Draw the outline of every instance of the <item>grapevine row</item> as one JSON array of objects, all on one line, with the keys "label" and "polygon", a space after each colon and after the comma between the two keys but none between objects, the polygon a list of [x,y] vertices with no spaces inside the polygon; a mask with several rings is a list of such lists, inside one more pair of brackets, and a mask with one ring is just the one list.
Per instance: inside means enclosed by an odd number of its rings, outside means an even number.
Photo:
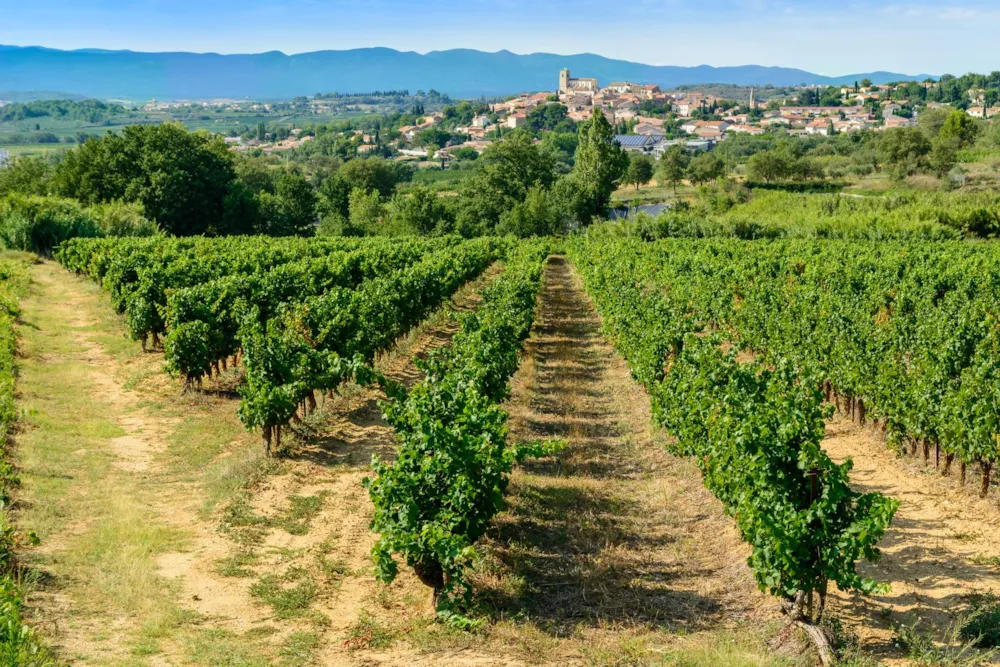
[{"label": "grapevine row", "polygon": [[446,237],[433,241],[410,239],[373,239],[355,251],[347,253],[333,253],[324,257],[310,258],[247,274],[232,275],[192,287],[173,290],[167,296],[164,318],[168,334],[163,347],[169,370],[184,376],[189,385],[211,371],[212,366],[240,351],[239,327],[250,308],[264,321],[275,315],[279,305],[320,295],[336,287],[354,289],[366,281],[407,267],[419,260],[430,250],[448,247],[457,243],[457,237]]},{"label": "grapevine row", "polygon": [[466,282],[480,273],[494,260],[506,244],[495,239],[477,239],[432,253],[412,266],[364,283],[356,290],[335,287],[322,295],[283,305],[273,318],[262,318],[257,307],[250,307],[240,328],[246,382],[241,388],[240,417],[246,427],[262,429],[268,453],[275,438],[280,442],[281,428],[297,418],[300,405],[303,412],[315,406],[315,391],[333,391],[346,377],[355,376],[362,380],[371,373],[369,366],[377,354],[389,348],[393,342]]},{"label": "grapevine row", "polygon": [[131,337],[144,342],[153,335],[154,345],[165,330],[162,311],[166,304],[166,291],[199,284],[230,275],[239,275],[309,257],[316,257],[355,249],[365,242],[357,239],[338,239],[331,241],[317,241],[301,239],[272,239],[261,237],[229,237],[216,239],[146,239],[140,240],[74,239],[60,247],[55,256],[68,268],[83,272],[100,281],[111,296],[112,306],[124,316]]},{"label": "grapevine row", "polygon": [[899,504],[877,493],[861,494],[851,490],[849,483],[850,462],[838,465],[829,459],[820,446],[828,411],[817,375],[775,355],[767,364],[753,360],[741,363],[723,335],[709,325],[725,277],[706,282],[665,280],[662,274],[702,276],[702,267],[681,251],[672,254],[641,243],[577,240],[570,244],[570,254],[602,316],[606,332],[650,394],[655,422],[677,438],[670,448],[675,454],[695,457],[706,487],[719,498],[753,551],[748,561],[760,588],[793,603],[797,614],[809,611],[821,616],[830,579],[843,590],[877,591],[879,584],[858,574],[855,566],[860,559],[878,561],[878,544]]},{"label": "grapevine row", "polygon": [[507,414],[499,404],[509,395],[508,381],[518,367],[520,347],[531,328],[543,264],[549,252],[546,241],[525,242],[509,257],[504,273],[485,288],[480,309],[466,316],[451,346],[418,363],[427,377],[409,392],[397,388],[384,410],[387,421],[396,429],[400,453],[391,463],[372,458],[376,477],[365,482],[376,510],[371,526],[380,536],[372,552],[379,578],[388,582],[395,578],[398,566],[392,555],[399,554],[442,603],[448,603],[457,592],[469,592],[462,574],[474,555],[474,545],[501,507],[514,460],[544,451],[541,446],[513,447],[507,444]]},{"label": "grapevine row", "polygon": [[[1000,252],[996,245],[952,242],[858,243],[793,241],[761,243],[711,241],[696,244],[667,242],[655,243],[649,262],[657,282],[692,302],[706,324],[726,329],[737,344],[762,356],[790,358],[799,368],[813,368],[822,381],[827,395],[861,423],[872,422],[894,447],[907,447],[929,459],[932,449],[944,475],[958,462],[960,483],[965,484],[967,465],[978,464],[982,472],[980,494],[987,496],[993,471],[1000,460],[1000,402],[997,398],[1000,381]],[[678,265],[667,258],[685,258]]]}]

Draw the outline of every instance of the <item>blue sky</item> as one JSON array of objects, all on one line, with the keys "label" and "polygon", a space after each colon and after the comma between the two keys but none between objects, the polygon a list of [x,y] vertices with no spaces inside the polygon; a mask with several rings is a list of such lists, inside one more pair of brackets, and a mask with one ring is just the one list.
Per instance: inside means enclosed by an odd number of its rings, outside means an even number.
[{"label": "blue sky", "polygon": [[606,0],[209,0],[0,0],[0,44],[39,45],[60,48],[97,48],[157,51],[181,50],[238,53],[278,50],[293,53],[316,50],[379,46],[422,52],[461,47],[493,51],[574,53],[585,52],[655,64],[692,65],[762,64],[797,67],[828,75],[885,69],[910,74],[1000,70],[1000,3],[968,0],[862,2],[819,0],[632,0],[617,3]]}]

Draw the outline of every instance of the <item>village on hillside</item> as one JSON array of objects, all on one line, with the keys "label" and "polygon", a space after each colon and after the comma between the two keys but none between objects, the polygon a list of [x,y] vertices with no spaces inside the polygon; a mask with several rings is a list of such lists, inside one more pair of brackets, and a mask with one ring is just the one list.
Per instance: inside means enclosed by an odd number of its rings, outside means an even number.
[{"label": "village on hillside", "polygon": [[548,148],[572,155],[569,136],[597,111],[605,116],[620,147],[629,152],[659,158],[676,145],[692,153],[711,151],[729,137],[819,137],[917,126],[919,116],[937,109],[960,109],[971,118],[985,120],[998,113],[1000,92],[986,80],[974,82],[953,77],[877,84],[865,78],[841,87],[805,85],[787,87],[702,84],[666,90],[655,84],[624,81],[601,82],[595,77],[575,77],[568,68],[553,74],[554,90],[518,93],[505,98],[454,100],[439,91],[386,90],[363,93],[322,93],[285,100],[151,100],[143,102],[45,101],[26,105],[0,101],[0,120],[10,120],[0,128],[1,143],[15,148],[0,153],[0,166],[20,154],[40,154],[133,124],[153,124],[176,121],[193,130],[206,130],[221,137],[233,151],[253,156],[282,155],[282,159],[340,158],[375,156],[413,163],[417,168],[468,165],[496,141],[514,132],[527,130],[538,144],[550,135]]},{"label": "village on hillside", "polygon": [[[550,114],[576,122],[587,120],[598,109],[616,130],[616,139],[625,150],[658,157],[675,144],[694,152],[710,150],[728,137],[739,134],[756,136],[778,131],[791,137],[835,134],[916,126],[919,112],[949,105],[926,100],[926,92],[938,84],[932,81],[878,85],[866,80],[837,89],[806,85],[774,94],[775,88],[742,90],[743,99],[733,99],[709,92],[712,86],[664,92],[658,85],[616,81],[602,86],[596,78],[574,78],[568,68],[559,72],[557,90],[520,94],[501,101],[459,103],[479,112],[456,119],[453,106],[415,116],[413,122],[385,128],[381,133],[355,129],[358,154],[387,153],[402,159],[429,159],[444,162],[472,151],[480,154],[494,141],[508,133],[532,124],[532,114],[554,106],[562,108]],[[235,150],[273,152],[300,147],[313,138],[309,132],[293,128],[282,136],[227,137]],[[990,118],[1000,109],[984,90],[970,90],[966,114],[976,118]],[[326,109],[327,100],[309,100],[318,113]]]}]

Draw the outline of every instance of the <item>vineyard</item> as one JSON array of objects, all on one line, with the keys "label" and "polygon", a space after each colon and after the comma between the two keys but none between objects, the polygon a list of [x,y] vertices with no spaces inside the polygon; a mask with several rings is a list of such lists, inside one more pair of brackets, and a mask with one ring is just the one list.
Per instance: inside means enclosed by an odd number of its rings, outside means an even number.
[{"label": "vineyard", "polygon": [[[710,331],[725,342],[753,355],[756,362],[809,381],[807,387],[821,389],[824,402],[833,402],[863,424],[870,420],[885,436],[888,444],[934,457],[947,476],[958,459],[960,484],[966,484],[967,465],[977,464],[981,472],[981,497],[986,497],[1000,452],[997,447],[998,414],[993,389],[998,381],[997,281],[1000,259],[993,245],[953,243],[908,243],[780,242],[760,244],[732,241],[694,243],[679,241],[647,245],[632,243],[600,244],[601,253],[617,266],[629,267],[625,276],[616,277],[599,266],[585,269],[599,293],[622,290],[624,283],[642,274],[661,295],[662,303],[644,303],[650,311],[646,326],[632,333],[637,303],[608,304],[631,311],[630,319],[618,326],[614,310],[604,314],[639,380],[648,386],[663,381],[662,359],[683,362],[700,354],[698,343],[684,344],[691,333]],[[573,253],[581,260],[596,249],[583,243]],[[682,426],[663,413],[662,421],[670,430]],[[680,390],[671,379],[667,392]]]},{"label": "vineyard", "polygon": [[[564,240],[486,237],[277,239],[260,237],[73,239],[59,246],[51,262],[30,268],[11,259],[6,282],[14,286],[5,322],[13,322],[30,273],[36,289],[62,294],[59,318],[108,302],[108,316],[80,315],[57,350],[38,299],[28,302],[41,326],[26,329],[25,409],[37,425],[24,440],[30,507],[25,518],[40,523],[42,566],[70,568],[53,581],[94,580],[86,598],[121,604],[90,572],[92,556],[60,561],[61,534],[86,536],[98,519],[68,529],[41,495],[52,466],[65,466],[62,496],[89,478],[119,499],[83,505],[102,517],[124,503],[163,522],[162,544],[121,569],[147,602],[194,614],[189,621],[162,610],[163,630],[136,629],[140,644],[179,662],[226,649],[228,664],[360,664],[379,649],[396,646],[387,664],[547,663],[628,664],[714,664],[684,652],[670,629],[680,622],[707,634],[713,651],[754,654],[772,664],[850,663],[842,623],[890,662],[915,646],[935,647],[893,601],[902,557],[919,541],[907,511],[912,485],[872,484],[870,457],[878,450],[946,481],[948,502],[974,504],[991,495],[993,470],[1000,461],[997,345],[1000,256],[991,244],[954,241],[621,239],[597,228]],[[62,388],[39,389],[57,352],[88,369],[67,376],[66,402],[100,377],[109,412],[125,411],[106,438],[85,420],[57,460],[46,458],[44,413]],[[958,642],[985,643],[996,584],[981,571],[952,603]],[[81,656],[119,655],[89,630],[65,635]],[[2,401],[4,424],[15,421],[12,331]],[[526,631],[556,643],[516,655],[502,658]],[[876,444],[846,452],[836,439],[843,428]],[[908,645],[864,632],[867,625],[909,634]],[[720,638],[736,617],[749,624],[745,639]],[[101,445],[109,454],[81,469],[80,456]],[[680,603],[674,586],[699,586],[711,586]],[[10,527],[8,552],[28,537]],[[852,611],[869,599],[886,613]],[[961,558],[1000,558],[985,541],[985,551]],[[22,650],[34,650],[35,635],[25,630]],[[482,655],[466,643],[476,635],[485,641]],[[619,651],[635,651],[630,663],[612,660]],[[59,617],[59,605],[51,602],[41,615]],[[666,530],[677,545],[657,542]],[[863,457],[859,479],[852,456]]]}]

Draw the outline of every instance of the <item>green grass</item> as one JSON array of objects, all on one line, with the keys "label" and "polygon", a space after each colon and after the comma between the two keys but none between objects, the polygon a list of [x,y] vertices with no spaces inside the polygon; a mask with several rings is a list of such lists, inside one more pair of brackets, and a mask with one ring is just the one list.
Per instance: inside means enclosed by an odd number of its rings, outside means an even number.
[{"label": "green grass", "polygon": [[74,144],[6,144],[0,143],[0,149],[7,150],[11,157],[19,157],[23,156],[30,157],[38,157],[66,150],[74,147]]},{"label": "green grass", "polygon": [[632,186],[620,188],[612,194],[612,205],[636,205],[654,203],[669,202],[680,199],[688,199],[694,196],[696,189],[690,186],[681,184],[676,189],[670,185],[650,185],[642,186],[637,190]]},{"label": "green grass", "polygon": [[272,607],[277,618],[290,618],[301,615],[308,609],[318,592],[316,584],[310,577],[308,571],[302,568],[293,567],[288,569],[283,575],[265,575],[250,587],[250,593]]},{"label": "green grass", "polygon": [[324,547],[321,545],[321,553],[317,554],[317,564],[321,572],[330,580],[339,580],[350,573],[350,568],[343,560],[337,559],[328,559],[322,552],[329,550],[329,547]]},{"label": "green grass", "polygon": [[261,641],[262,637],[260,633],[252,630],[242,634],[215,628],[205,628],[185,639],[185,652],[187,661],[196,664],[231,667],[268,667],[273,664],[266,646]]},{"label": "green grass", "polygon": [[243,494],[233,499],[223,510],[221,521],[222,531],[226,534],[237,544],[243,547],[248,548],[260,545],[266,535],[271,524],[269,518],[257,513],[249,503],[249,494]]},{"label": "green grass", "polygon": [[441,169],[437,167],[426,167],[417,169],[411,182],[402,184],[399,189],[402,193],[416,186],[423,186],[437,192],[452,192],[457,191],[463,182],[473,173],[473,169]]},{"label": "green grass", "polygon": [[282,665],[302,665],[312,663],[320,646],[320,639],[314,632],[295,632],[288,637],[279,651]]},{"label": "green grass", "polygon": [[613,667],[666,665],[737,667],[756,667],[760,665],[786,665],[793,664],[777,657],[763,662],[760,655],[766,647],[747,636],[730,633],[708,634],[695,636],[674,647],[657,645],[662,638],[654,635],[627,636],[623,638],[605,643],[599,642],[583,651],[585,664],[595,667]]},{"label": "green grass", "polygon": [[[67,283],[57,282],[43,288],[37,283],[23,303],[22,355],[19,387],[27,425],[17,439],[25,504],[19,519],[22,525],[39,533],[44,549],[29,555],[32,564],[56,575],[78,618],[109,616],[135,619],[134,635],[127,632],[120,648],[132,647],[137,656],[155,651],[157,638],[168,636],[188,615],[174,603],[175,590],[157,574],[156,555],[183,548],[187,533],[158,519],[148,504],[155,499],[140,478],[117,469],[111,440],[126,433],[114,421],[118,411],[95,386],[86,346],[102,339],[121,340],[116,321],[102,312],[86,312],[86,306],[57,309],[52,304],[81,298],[78,292],[66,289]],[[92,321],[74,327],[66,324],[71,311],[80,311]],[[47,543],[59,544],[57,551],[44,550]]]},{"label": "green grass", "polygon": [[282,529],[290,534],[302,536],[308,533],[312,519],[321,511],[327,492],[321,492],[317,495],[304,497],[300,496],[293,496],[289,498],[291,506],[273,521],[272,525]]},{"label": "green grass", "polygon": [[[160,517],[159,501],[173,502],[197,488],[205,521],[216,522],[214,512],[244,494],[264,474],[281,472],[281,466],[262,457],[259,445],[238,426],[234,400],[179,396],[174,385],[156,382],[161,371],[158,356],[141,354],[138,343],[123,336],[119,321],[96,286],[66,274],[49,264],[34,268],[37,282],[24,302],[20,388],[27,426],[18,438],[24,502],[19,522],[37,532],[43,541],[41,550],[29,553],[30,564],[52,574],[73,613],[65,622],[85,643],[63,657],[69,661],[117,665],[145,665],[166,651],[180,651],[190,663],[220,665],[279,665],[279,643],[261,633],[239,634],[203,626],[205,619],[181,602],[181,581],[164,578],[159,572],[158,555],[188,549],[190,533]],[[135,412],[148,422],[158,419],[167,450],[154,456],[153,468],[139,475],[119,468],[112,441],[126,433],[117,423],[121,406],[95,387],[95,368],[110,372],[115,384],[144,393],[125,401],[125,416]],[[318,590],[310,577],[293,573],[295,582],[258,581],[258,592],[284,614],[301,615]],[[276,518],[291,531],[306,532],[323,501],[318,495],[298,499]],[[215,564],[218,572],[225,576],[253,578],[258,556],[249,551],[238,551]],[[311,643],[303,636],[288,645],[289,654],[304,655]],[[111,357],[94,365],[93,358],[102,352]]]},{"label": "green grass", "polygon": [[919,620],[911,624],[900,624],[895,629],[894,645],[904,650],[911,664],[917,667],[977,667],[991,661],[996,655],[996,651],[983,651],[976,648],[977,638],[969,639],[963,636],[962,629],[967,620],[960,619],[943,630],[940,637],[933,637],[921,628]]},{"label": "green grass", "polygon": [[977,554],[969,557],[970,562],[977,565],[984,565],[997,567],[1000,566],[1000,557],[996,556],[986,556],[982,554]]},{"label": "green grass", "polygon": [[223,509],[222,522],[223,530],[238,544],[249,547],[259,545],[269,530],[273,528],[279,528],[293,535],[301,536],[308,533],[313,519],[320,511],[327,493],[322,492],[316,495],[307,497],[295,496],[290,497],[290,506],[279,514],[270,517],[259,514],[250,504],[250,493],[244,492],[231,500]]},{"label": "green grass", "polygon": [[223,577],[246,578],[254,576],[254,572],[251,568],[257,565],[259,561],[259,554],[252,551],[242,551],[222,559],[217,562],[217,570]]},{"label": "green grass", "polygon": [[991,594],[972,595],[969,600],[969,610],[961,625],[959,634],[963,640],[972,641],[975,646],[982,648],[993,648],[1000,647],[1000,599]]},{"label": "green grass", "polygon": [[356,622],[349,627],[345,641],[345,645],[352,651],[366,649],[383,649],[388,647],[396,640],[396,633],[369,613],[363,611]]}]

